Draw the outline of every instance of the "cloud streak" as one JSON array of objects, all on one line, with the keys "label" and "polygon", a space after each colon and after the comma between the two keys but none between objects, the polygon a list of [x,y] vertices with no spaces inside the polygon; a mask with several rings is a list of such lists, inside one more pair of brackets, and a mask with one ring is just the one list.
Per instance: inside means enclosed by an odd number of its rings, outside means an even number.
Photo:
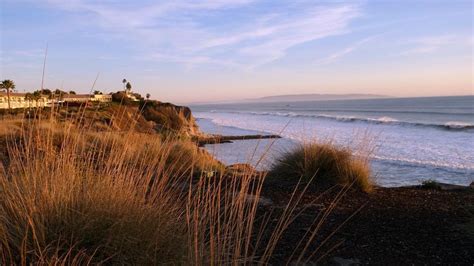
[{"label": "cloud streak", "polygon": [[415,47],[400,53],[400,55],[406,56],[404,55],[423,54],[432,53],[447,45],[453,44],[456,40],[456,36],[452,35],[441,35],[437,36],[431,36],[415,39],[407,43],[411,44],[416,46]]},{"label": "cloud streak", "polygon": [[317,60],[316,60],[315,64],[318,65],[324,65],[332,63],[349,54],[360,48],[362,45],[367,43],[375,38],[380,35],[377,35],[366,38],[365,38],[341,50],[331,54],[328,56],[324,58]]},{"label": "cloud streak", "polygon": [[[356,18],[362,15],[359,4],[316,4],[311,1],[291,2],[283,8],[270,8],[259,1],[251,0],[205,0],[201,1],[181,0],[170,2],[152,2],[136,4],[103,4],[85,0],[48,0],[44,2],[50,7],[64,10],[71,13],[85,13],[91,20],[80,21],[89,27],[99,26],[102,36],[123,41],[140,51],[138,58],[163,62],[172,62],[185,65],[188,69],[194,65],[215,65],[235,68],[252,69],[279,59],[287,55],[289,49],[303,43],[349,32],[349,25]],[[252,10],[251,15],[244,17],[233,16],[241,9]]]}]

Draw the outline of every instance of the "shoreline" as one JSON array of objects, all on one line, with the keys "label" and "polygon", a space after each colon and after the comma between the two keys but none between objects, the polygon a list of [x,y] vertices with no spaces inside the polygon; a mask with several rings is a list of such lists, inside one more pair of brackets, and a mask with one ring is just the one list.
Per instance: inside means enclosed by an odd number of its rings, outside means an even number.
[{"label": "shoreline", "polygon": [[[371,158],[371,164],[372,172],[376,175],[377,183],[385,187],[398,187],[419,185],[423,182],[433,180],[443,183],[449,183],[455,185],[467,186],[474,181],[468,169],[462,168],[451,168],[443,164],[439,165],[439,162],[423,161],[402,157],[387,158],[384,155]],[[231,142],[223,142],[221,147],[211,145],[216,143],[205,143],[204,147],[219,160],[227,164],[248,163],[248,153],[253,153],[256,146],[273,145],[267,158],[270,163],[273,159],[271,157],[275,158],[282,151],[286,151],[293,148],[299,141],[289,138],[282,135],[281,138],[270,144],[264,140],[256,142],[251,140],[245,141],[237,139]],[[271,135],[272,132],[256,130],[252,130],[235,126],[226,126],[215,122],[211,119],[197,116],[196,122],[199,126],[201,131],[205,134],[232,135]],[[258,151],[256,157],[259,157]]]},{"label": "shoreline", "polygon": [[[281,244],[276,251],[275,264],[292,256],[286,247],[295,245],[304,235],[302,228],[311,228],[322,213],[329,211],[321,226],[315,244],[311,244],[310,249],[319,250],[319,263],[325,265],[348,265],[371,264],[379,265],[414,264],[446,264],[467,265],[474,261],[474,255],[471,251],[474,246],[474,189],[467,187],[460,189],[450,189],[446,190],[425,186],[389,187],[375,187],[371,193],[365,193],[352,189],[345,190],[341,187],[333,187],[328,191],[310,187],[302,198],[297,211],[301,213],[292,223],[282,237]],[[262,214],[270,209],[279,214],[292,194],[296,183],[279,183],[270,181],[265,184],[262,194],[264,201],[272,204],[261,204]],[[341,190],[343,196],[338,200],[335,206],[331,207]]]},{"label": "shoreline", "polygon": [[[160,132],[155,132],[153,124],[141,120],[140,126],[124,131],[131,125],[130,120],[106,120],[109,114],[119,111],[126,111],[133,115],[135,108],[118,109],[112,105],[106,113],[85,112],[84,119],[94,123],[95,127],[72,135],[83,152],[90,142],[84,142],[81,134],[85,134],[95,142],[118,140],[115,155],[106,149],[95,151],[106,156],[104,160],[93,160],[92,170],[101,169],[101,162],[106,161],[113,165],[125,164],[129,167],[115,173],[116,167],[109,168],[110,185],[116,178],[129,181],[130,173],[140,172],[150,164],[154,165],[152,169],[163,169],[163,176],[176,176],[178,192],[191,196],[200,195],[193,192],[212,180],[219,190],[209,190],[207,195],[226,193],[232,199],[239,199],[246,203],[255,204],[252,228],[261,228],[262,243],[271,243],[272,233],[279,230],[279,219],[287,209],[292,208],[291,221],[281,234],[269,260],[270,264],[281,265],[284,260],[290,263],[296,259],[291,256],[295,248],[297,253],[305,253],[296,246],[300,241],[307,243],[311,252],[318,251],[317,256],[307,258],[312,263],[344,265],[352,264],[468,264],[474,261],[473,254],[468,252],[474,248],[474,188],[433,182],[414,186],[392,187],[375,186],[369,193],[349,184],[328,186],[306,185],[305,181],[300,182],[298,176],[287,175],[288,179],[283,179],[270,175],[264,179],[258,178],[265,174],[246,164],[234,165],[225,163],[226,167],[213,156],[205,152],[199,153],[198,137],[221,143],[234,155],[238,155],[236,148],[249,147],[256,150],[261,139],[278,142],[285,142],[275,135],[209,135],[200,131],[191,118],[183,121],[183,136],[170,143],[162,142]],[[59,143],[46,140],[55,134],[44,134],[42,127],[38,127],[37,135],[23,134],[19,125],[12,125],[22,137],[34,136],[38,145],[34,151],[41,155],[46,151],[58,151],[68,156],[59,156],[65,165],[70,165],[69,157],[77,161],[72,165],[82,165],[89,163],[88,156],[69,156],[77,153],[75,149],[61,149],[69,138],[58,137]],[[75,186],[59,169],[54,176],[58,182],[48,182],[47,184],[63,184],[81,193],[84,186]],[[0,157],[4,162],[5,167],[14,170],[15,162],[11,163],[7,149]],[[38,160],[31,167],[39,167],[38,172],[49,170],[48,164]],[[100,191],[100,195],[107,195],[111,188],[117,189],[114,195],[129,195],[113,186]],[[117,210],[131,215],[123,223],[136,218],[136,213],[128,213],[132,205]],[[219,168],[222,175],[193,175],[194,170],[198,173],[207,173]],[[76,131],[63,131],[65,127],[58,127],[56,133],[66,136]],[[57,152],[50,152],[48,157],[53,163],[58,160]],[[111,132],[106,139],[99,137],[97,132]],[[81,174],[82,168],[73,168],[71,175]],[[96,204],[106,212],[110,210],[110,205]],[[137,195],[144,189],[138,186],[131,195]],[[162,111],[159,104],[147,111]],[[91,179],[90,188],[98,178],[94,175]],[[243,219],[236,217],[232,224],[240,223]],[[66,215],[62,224],[71,224]],[[123,138],[123,132],[131,132],[127,139]],[[261,191],[254,190],[261,180]],[[149,212],[149,205],[138,205]],[[178,211],[179,216],[172,218],[180,221],[182,211]],[[156,153],[167,157],[157,160]],[[138,175],[136,180],[146,180],[144,176]],[[315,231],[315,239],[306,238]],[[202,198],[196,197],[196,204],[202,202]],[[265,227],[260,227],[260,222],[268,222]],[[174,208],[181,210],[182,206],[173,204]],[[141,228],[160,228],[154,225]],[[70,128],[78,130],[82,124]],[[84,246],[93,251],[95,246]],[[21,196],[34,194],[21,192]],[[121,201],[113,206],[123,206]],[[147,191],[150,183],[144,183]],[[255,250],[257,258],[261,250]],[[263,147],[269,143],[262,140]],[[180,181],[187,173],[191,175]],[[97,218],[94,213],[89,220]],[[235,197],[237,191],[242,197]],[[11,138],[5,137],[6,144]],[[98,171],[96,176],[104,176]],[[12,207],[16,199],[12,197]],[[135,248],[135,243],[127,248]],[[17,155],[11,158],[23,158]],[[63,194],[66,199],[70,194]],[[247,181],[240,185],[241,180]],[[98,203],[104,202],[99,198]],[[138,254],[144,251],[139,249]]]},{"label": "shoreline", "polygon": [[197,141],[199,147],[203,147],[206,145],[214,144],[233,143],[233,141],[240,140],[249,140],[270,139],[281,139],[282,137],[278,135],[272,135],[274,134],[266,135],[262,134],[250,135],[219,135],[211,134],[211,135],[203,137],[199,137],[196,139],[196,143]]}]

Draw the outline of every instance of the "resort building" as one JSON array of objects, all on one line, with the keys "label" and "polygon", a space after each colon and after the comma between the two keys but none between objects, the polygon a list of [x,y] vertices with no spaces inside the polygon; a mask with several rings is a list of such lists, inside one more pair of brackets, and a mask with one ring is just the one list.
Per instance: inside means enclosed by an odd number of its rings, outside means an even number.
[{"label": "resort building", "polygon": [[139,100],[136,96],[131,90],[132,89],[126,89],[125,92],[126,97],[132,101],[136,102],[140,101]]},{"label": "resort building", "polygon": [[95,102],[111,102],[112,100],[112,95],[108,94],[90,94],[92,95],[86,94],[79,95],[73,94],[62,95],[62,101],[65,102],[74,102],[78,103],[83,102],[90,102],[88,101]]},{"label": "resort building", "polygon": [[111,102],[112,100],[112,95],[110,94],[94,94],[96,95],[91,95],[91,101],[98,102]]},{"label": "resort building", "polygon": [[91,95],[87,95],[73,94],[62,95],[62,101],[65,102],[76,102],[78,103],[83,102],[87,102],[91,100]]},{"label": "resort building", "polygon": [[[11,92],[10,95],[10,108],[12,109],[23,108],[28,108],[43,107],[50,106],[51,102],[51,100],[47,98],[49,97],[47,96],[42,96],[37,99],[27,99],[26,95],[28,94],[24,93],[21,93]],[[6,92],[0,92],[0,109],[8,109],[8,96]]]},{"label": "resort building", "polygon": [[[10,109],[27,108],[46,107],[50,107],[54,103],[78,103],[95,102],[99,102],[104,103],[112,101],[112,96],[109,94],[98,94],[94,95],[86,94],[79,95],[73,94],[69,94],[63,95],[59,98],[55,99],[51,99],[50,95],[43,95],[35,99],[27,97],[28,93],[20,93],[10,92]],[[8,109],[8,96],[6,92],[0,92],[0,109]]]}]

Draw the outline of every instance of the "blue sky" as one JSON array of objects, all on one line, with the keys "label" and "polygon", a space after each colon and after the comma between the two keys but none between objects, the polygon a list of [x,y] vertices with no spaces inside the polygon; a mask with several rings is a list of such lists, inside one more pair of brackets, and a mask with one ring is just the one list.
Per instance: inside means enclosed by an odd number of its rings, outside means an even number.
[{"label": "blue sky", "polygon": [[122,88],[122,78],[130,80],[135,90],[142,93],[151,93],[153,98],[166,101],[182,102],[228,100],[283,94],[308,93],[370,93],[400,96],[463,95],[472,94],[473,58],[473,1],[327,1],[213,0],[137,1],[47,0],[1,0],[1,30],[0,79],[14,79],[20,91],[40,88],[44,50],[48,47],[45,87],[88,92],[98,72],[97,90],[112,91]]}]

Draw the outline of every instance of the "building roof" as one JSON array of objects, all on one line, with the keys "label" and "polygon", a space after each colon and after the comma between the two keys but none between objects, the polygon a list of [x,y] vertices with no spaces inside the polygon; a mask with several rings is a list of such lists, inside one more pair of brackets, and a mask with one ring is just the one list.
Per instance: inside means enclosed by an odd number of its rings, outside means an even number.
[{"label": "building roof", "polygon": [[[10,92],[10,96],[13,97],[25,97],[26,93],[20,93],[14,92]],[[7,92],[5,92],[1,91],[0,93],[0,97],[7,97]]]},{"label": "building roof", "polygon": [[84,94],[66,94],[62,96],[63,98],[63,99],[80,98],[90,98],[94,95]]}]

